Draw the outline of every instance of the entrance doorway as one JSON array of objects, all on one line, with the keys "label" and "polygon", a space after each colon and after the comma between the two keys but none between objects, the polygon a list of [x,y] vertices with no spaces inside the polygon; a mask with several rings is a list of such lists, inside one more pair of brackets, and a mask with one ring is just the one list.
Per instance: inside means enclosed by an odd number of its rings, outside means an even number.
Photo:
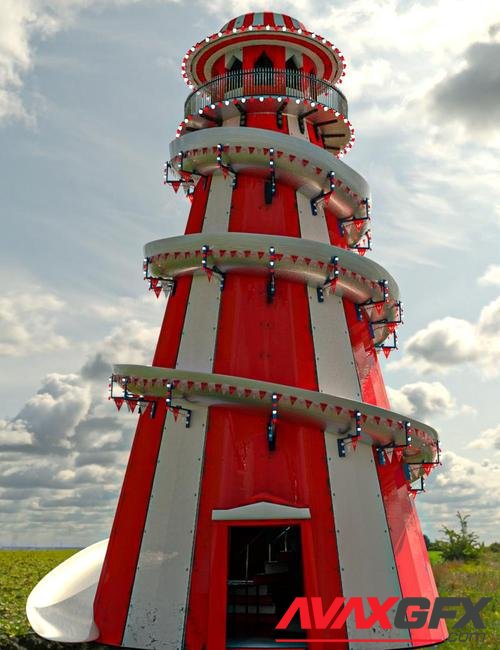
[{"label": "entrance doorway", "polygon": [[227,647],[235,648],[250,647],[283,647],[283,643],[276,644],[274,638],[306,638],[305,632],[300,629],[298,617],[294,618],[285,631],[276,631],[275,627],[295,598],[304,594],[303,581],[303,567],[300,530],[298,525],[286,526],[233,526],[229,528],[229,545],[227,599],[227,627],[226,631]]}]

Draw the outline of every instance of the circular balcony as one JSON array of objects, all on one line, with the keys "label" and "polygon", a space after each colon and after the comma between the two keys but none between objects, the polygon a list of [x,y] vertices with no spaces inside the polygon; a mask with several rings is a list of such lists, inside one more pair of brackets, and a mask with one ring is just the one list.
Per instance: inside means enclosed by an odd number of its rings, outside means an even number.
[{"label": "circular balcony", "polygon": [[284,70],[260,68],[249,71],[237,71],[216,77],[193,92],[186,100],[184,113],[186,118],[198,114],[208,107],[223,101],[257,97],[273,97],[283,99],[304,100],[310,103],[325,106],[347,118],[348,109],[347,100],[343,94],[333,85],[312,75],[293,70]]}]

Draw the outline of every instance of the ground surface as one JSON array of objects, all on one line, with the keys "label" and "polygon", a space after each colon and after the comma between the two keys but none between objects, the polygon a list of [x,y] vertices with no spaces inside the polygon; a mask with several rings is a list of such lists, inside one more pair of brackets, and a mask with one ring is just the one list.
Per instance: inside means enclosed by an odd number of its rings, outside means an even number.
[{"label": "ground surface", "polygon": [[[80,644],[64,645],[45,641],[33,634],[25,615],[25,605],[28,594],[38,581],[55,566],[73,554],[77,550],[0,550],[0,650],[56,649],[75,650],[98,650],[110,647],[93,644]],[[481,650],[500,650],[500,553],[484,552],[479,561],[474,563],[452,562],[442,562],[439,552],[430,551],[430,555],[440,595],[445,596],[470,596],[475,603],[481,596],[490,596],[494,599],[483,611],[483,618],[486,625],[485,638],[460,637],[450,628],[452,635],[458,637],[439,646],[444,650],[461,650],[469,648],[477,648]]]}]

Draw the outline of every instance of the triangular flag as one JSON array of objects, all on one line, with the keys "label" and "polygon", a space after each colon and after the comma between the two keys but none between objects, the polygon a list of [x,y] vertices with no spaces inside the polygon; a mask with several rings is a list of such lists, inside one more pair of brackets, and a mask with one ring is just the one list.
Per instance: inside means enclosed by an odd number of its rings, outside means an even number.
[{"label": "triangular flag", "polygon": [[388,358],[392,350],[392,348],[388,347],[383,347],[383,352],[386,358]]},{"label": "triangular flag", "polygon": [[179,180],[175,181],[172,181],[171,183],[173,190],[174,188],[175,193],[177,193],[181,184],[181,181]]},{"label": "triangular flag", "polygon": [[294,264],[297,262],[298,258],[298,256],[296,255],[291,255],[291,258]]},{"label": "triangular flag", "polygon": [[396,458],[396,459],[399,463],[401,461],[403,457],[403,453],[402,449],[398,448],[397,448],[395,449],[394,450],[394,454]]},{"label": "triangular flag", "polygon": [[338,416],[339,416],[343,409],[341,408],[343,407],[337,406],[336,405],[335,410]]},{"label": "triangular flag", "polygon": [[211,281],[213,273],[212,269],[209,268],[205,268],[205,269],[209,282]]},{"label": "triangular flag", "polygon": [[295,404],[295,403],[297,399],[298,398],[294,396],[290,396],[290,398],[289,398],[292,405]]},{"label": "triangular flag", "polygon": [[306,408],[308,408],[309,409],[312,404],[312,401],[310,400],[305,400]]},{"label": "triangular flag", "polygon": [[320,403],[320,407],[323,412],[326,410],[327,406],[327,404],[325,403]]},{"label": "triangular flag", "polygon": [[117,409],[120,410],[122,405],[125,399],[116,397],[114,399]]},{"label": "triangular flag", "polygon": [[392,447],[388,447],[386,450],[386,454],[389,461],[390,462],[392,462],[393,452],[394,451]]},{"label": "triangular flag", "polygon": [[127,400],[127,406],[130,412],[134,412],[137,405],[137,402],[132,400]]},{"label": "triangular flag", "polygon": [[290,162],[293,162],[295,160],[296,156],[292,154],[289,154],[289,158]]},{"label": "triangular flag", "polygon": [[157,298],[159,298],[160,294],[161,294],[162,288],[161,286],[157,286],[152,288]]},{"label": "triangular flag", "polygon": [[266,396],[267,392],[262,390],[260,392],[259,390],[259,395],[260,399],[262,399]]},{"label": "triangular flag", "polygon": [[248,148],[250,154],[251,152],[251,154],[255,151],[255,147],[251,146],[249,147]]},{"label": "triangular flag", "polygon": [[366,252],[366,249],[362,248],[358,248],[357,250],[358,250],[359,255],[364,256]]},{"label": "triangular flag", "polygon": [[359,440],[359,436],[353,436],[351,440],[353,450],[355,451]]},{"label": "triangular flag", "polygon": [[235,149],[237,153],[240,153],[242,148],[241,145],[237,145],[236,147],[235,145]]},{"label": "triangular flag", "polygon": [[250,389],[244,389],[244,393],[245,397],[249,397],[252,393],[252,390]]},{"label": "triangular flag", "polygon": [[174,420],[177,421],[179,414],[179,409],[178,407],[174,407],[172,410],[173,416],[174,416]]}]

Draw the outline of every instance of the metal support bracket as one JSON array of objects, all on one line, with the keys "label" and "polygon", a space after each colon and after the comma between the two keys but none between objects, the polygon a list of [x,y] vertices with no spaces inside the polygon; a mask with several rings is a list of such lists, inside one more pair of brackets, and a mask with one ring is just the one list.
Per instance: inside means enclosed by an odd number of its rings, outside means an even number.
[{"label": "metal support bracket", "polygon": [[272,401],[272,407],[271,416],[267,426],[267,439],[269,451],[275,451],[276,447],[276,426],[278,418],[278,395],[274,392],[271,397]]}]

